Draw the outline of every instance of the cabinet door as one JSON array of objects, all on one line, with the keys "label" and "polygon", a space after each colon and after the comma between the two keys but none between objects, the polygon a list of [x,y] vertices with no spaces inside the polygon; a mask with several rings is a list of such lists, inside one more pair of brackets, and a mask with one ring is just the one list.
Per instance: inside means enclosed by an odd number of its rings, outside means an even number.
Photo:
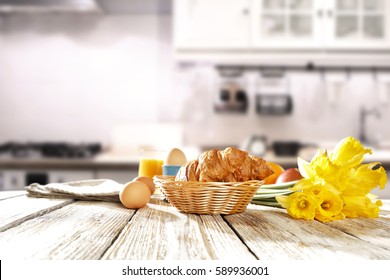
[{"label": "cabinet door", "polygon": [[390,9],[390,1],[382,0],[334,0],[332,1],[327,1],[330,5],[327,12],[328,19],[327,44],[327,48],[340,48],[363,49],[387,48],[390,46],[389,41],[390,35],[389,31],[390,23],[389,19]]},{"label": "cabinet door", "polygon": [[26,185],[25,176],[26,172],[25,171],[17,170],[6,170],[2,173],[2,177],[1,181],[2,181],[0,190],[22,190]]},{"label": "cabinet door", "polygon": [[73,170],[70,170],[66,171],[49,171],[49,183],[60,183],[76,181],[83,180],[87,180],[94,179],[94,173],[95,172],[86,170],[86,171]]},{"label": "cabinet door", "polygon": [[174,35],[175,47],[179,49],[200,49],[204,48],[219,49],[247,48],[249,44],[249,38],[250,22],[249,18],[250,10],[250,0],[176,0],[174,3]]},{"label": "cabinet door", "polygon": [[322,16],[319,5],[325,1],[311,0],[252,0],[252,37],[253,45],[257,48],[270,48],[274,49],[297,48],[312,48],[321,47],[324,39],[321,35],[323,31]]}]

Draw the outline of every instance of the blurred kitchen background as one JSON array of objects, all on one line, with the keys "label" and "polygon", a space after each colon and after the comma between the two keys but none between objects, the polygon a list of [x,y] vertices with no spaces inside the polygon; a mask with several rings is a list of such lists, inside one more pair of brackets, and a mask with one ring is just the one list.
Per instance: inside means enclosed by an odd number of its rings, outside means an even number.
[{"label": "blurred kitchen background", "polygon": [[[165,150],[174,147],[183,148],[190,159],[205,149],[236,146],[280,164],[286,168],[296,166],[297,155],[309,160],[318,148],[331,149],[341,138],[352,135],[374,149],[374,154],[366,159],[370,161],[380,161],[390,171],[390,1],[382,0],[100,0],[0,0],[0,190],[20,189],[33,182],[47,183],[99,178],[109,178],[125,183],[137,175],[139,149],[153,147]],[[390,186],[382,191],[374,191],[383,198],[390,198]]]}]

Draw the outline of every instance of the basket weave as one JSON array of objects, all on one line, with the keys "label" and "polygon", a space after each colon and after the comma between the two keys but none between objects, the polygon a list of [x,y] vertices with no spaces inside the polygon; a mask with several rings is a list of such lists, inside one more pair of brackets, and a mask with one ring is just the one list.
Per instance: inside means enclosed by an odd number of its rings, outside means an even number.
[{"label": "basket weave", "polygon": [[263,181],[254,180],[243,182],[207,182],[185,181],[174,181],[174,176],[155,176],[154,181],[157,187],[161,189],[161,191],[169,202],[180,211],[187,213],[200,214],[233,214],[243,212],[252,199],[257,190],[263,183]]}]

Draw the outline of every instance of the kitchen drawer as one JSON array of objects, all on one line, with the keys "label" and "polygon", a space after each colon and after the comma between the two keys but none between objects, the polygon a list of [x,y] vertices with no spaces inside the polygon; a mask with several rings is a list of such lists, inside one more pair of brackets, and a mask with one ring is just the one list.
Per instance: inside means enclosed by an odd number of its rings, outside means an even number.
[{"label": "kitchen drawer", "polygon": [[25,171],[19,170],[4,170],[0,172],[0,191],[13,190],[21,190],[25,187],[26,183],[25,176]]}]

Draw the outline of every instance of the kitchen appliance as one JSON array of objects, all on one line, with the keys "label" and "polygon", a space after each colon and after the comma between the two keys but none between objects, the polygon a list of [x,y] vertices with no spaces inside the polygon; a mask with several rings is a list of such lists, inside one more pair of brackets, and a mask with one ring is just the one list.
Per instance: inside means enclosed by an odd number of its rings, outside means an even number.
[{"label": "kitchen appliance", "polygon": [[[27,143],[17,142],[9,142],[0,145],[0,160],[11,161],[11,166],[4,169],[0,170],[0,190],[12,190],[23,189],[23,187],[32,183],[46,184],[50,182],[60,182],[76,180],[80,178],[89,178],[93,175],[86,171],[63,171],[59,170],[51,171],[44,168],[30,168],[24,169],[18,168],[19,161],[27,164],[31,161],[43,161],[46,159],[66,160],[73,161],[84,159],[90,159],[102,151],[102,146],[98,143],[80,143],[58,142],[31,142]],[[14,158],[15,162],[12,161]]]},{"label": "kitchen appliance", "polygon": [[250,154],[258,156],[262,156],[266,153],[267,149],[267,140],[266,136],[262,135],[252,135],[245,141],[242,147],[243,149],[247,150]]},{"label": "kitchen appliance", "polygon": [[0,145],[0,155],[6,155],[13,158],[80,158],[90,158],[94,156],[98,153],[102,151],[102,147],[100,143],[80,143],[58,142],[29,142],[25,143],[19,142],[9,142],[4,144]]},{"label": "kitchen appliance", "polygon": [[276,156],[297,156],[299,153],[300,149],[308,147],[317,147],[317,145],[310,143],[302,143],[298,141],[290,140],[291,141],[287,140],[279,141],[281,140],[275,140],[277,141],[273,141],[272,146],[273,151]]},{"label": "kitchen appliance", "polygon": [[288,78],[284,74],[283,72],[277,71],[267,71],[262,73],[258,80],[258,84],[256,94],[256,110],[257,114],[262,115],[287,115],[292,113],[293,107],[293,101],[290,93],[289,82]]},{"label": "kitchen appliance", "polygon": [[228,113],[232,112],[239,113],[246,113],[248,108],[248,104],[247,87],[245,79],[243,72],[238,69],[219,69],[219,76],[217,79],[217,86],[215,98],[214,103],[214,110],[219,113],[223,112]]}]

